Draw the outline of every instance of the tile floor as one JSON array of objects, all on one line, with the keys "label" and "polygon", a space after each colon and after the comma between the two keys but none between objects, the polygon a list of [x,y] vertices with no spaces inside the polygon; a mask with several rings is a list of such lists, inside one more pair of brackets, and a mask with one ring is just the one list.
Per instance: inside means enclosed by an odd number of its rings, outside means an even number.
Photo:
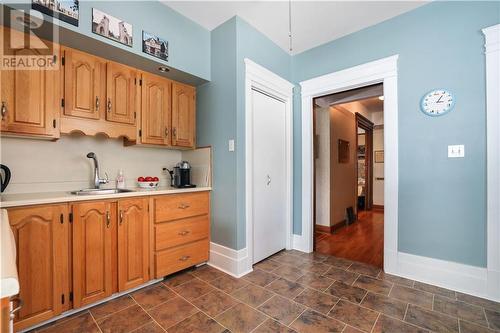
[{"label": "tile floor", "polygon": [[308,333],[337,332],[351,333],[360,332],[436,332],[487,333],[500,332],[500,304],[457,292],[385,274],[378,268],[364,264],[317,253],[307,254],[292,250],[281,252],[255,266],[254,271],[238,280],[207,265],[174,275],[157,284],[95,307],[36,330],[36,332],[167,332],[171,333],[196,332],[208,333],[217,332],[300,332]]}]

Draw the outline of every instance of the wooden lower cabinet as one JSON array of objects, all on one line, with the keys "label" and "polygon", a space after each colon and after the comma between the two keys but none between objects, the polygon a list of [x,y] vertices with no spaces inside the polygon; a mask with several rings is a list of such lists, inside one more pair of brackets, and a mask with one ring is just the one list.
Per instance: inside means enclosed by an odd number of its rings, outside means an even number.
[{"label": "wooden lower cabinet", "polygon": [[125,199],[118,201],[118,270],[118,291],[123,291],[131,288],[136,287],[149,281],[149,228],[148,205],[148,199],[140,198],[134,198],[132,199]]},{"label": "wooden lower cabinet", "polygon": [[[43,205],[8,209],[9,220],[16,242],[17,258],[20,292],[18,297],[25,303],[16,316],[14,325],[15,331],[25,329],[59,315],[63,312],[91,304],[117,293],[142,285],[154,278],[158,278],[207,261],[209,254],[209,192],[197,192],[149,197],[136,197],[110,200],[97,200],[56,205]],[[172,214],[166,214],[166,210],[173,210]]]},{"label": "wooden lower cabinet", "polygon": [[9,221],[15,238],[20,289],[19,297],[24,304],[16,316],[14,326],[16,331],[29,327],[58,315],[62,312],[69,309],[70,288],[69,249],[70,236],[67,209],[67,204],[62,205],[47,205],[24,208],[18,208],[8,209]]},{"label": "wooden lower cabinet", "polygon": [[112,241],[112,234],[116,224],[115,203],[103,201],[94,201],[90,202],[72,204],[73,224],[73,302],[75,308],[89,304],[109,296],[113,293],[112,284],[113,280],[112,273],[113,275],[112,258],[113,254]]}]

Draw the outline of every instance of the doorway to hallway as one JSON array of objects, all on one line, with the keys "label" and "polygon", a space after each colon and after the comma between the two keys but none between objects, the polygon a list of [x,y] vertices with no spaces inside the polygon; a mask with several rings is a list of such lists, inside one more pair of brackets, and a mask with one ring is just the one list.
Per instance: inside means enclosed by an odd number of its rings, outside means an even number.
[{"label": "doorway to hallway", "polygon": [[383,267],[384,231],[384,208],[383,123],[384,118],[383,83],[350,90],[315,98],[313,111],[314,121],[314,248],[318,252]]}]

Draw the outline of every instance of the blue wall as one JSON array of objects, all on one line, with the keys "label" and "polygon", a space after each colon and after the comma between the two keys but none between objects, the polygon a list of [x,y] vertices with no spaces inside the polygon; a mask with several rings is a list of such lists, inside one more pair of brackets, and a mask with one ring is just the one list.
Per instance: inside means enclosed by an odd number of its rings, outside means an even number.
[{"label": "blue wall", "polygon": [[[147,58],[159,60],[142,52],[142,30],[155,34],[169,41],[169,58],[168,65],[206,80],[210,80],[210,32],[194,22],[170,8],[156,1],[79,1],[80,10],[79,27],[54,19],[52,20],[60,26],[122,49],[129,51]],[[132,24],[133,28],[133,47],[131,48],[93,33],[91,29],[92,17],[92,8],[98,9]],[[20,0],[17,4],[8,5],[17,8],[25,8],[24,3],[32,3],[27,0]]]},{"label": "blue wall", "polygon": [[236,124],[237,120],[236,103],[236,19],[233,18],[213,30],[211,34],[211,57],[212,81],[198,87],[197,92],[197,146],[211,145],[213,157],[212,183],[213,189],[211,198],[212,210],[211,238],[213,242],[235,249],[238,248],[237,241],[237,181],[236,152],[228,152],[228,140],[236,138]]},{"label": "blue wall", "polygon": [[[399,114],[399,251],[478,266],[486,267],[486,147],[485,74],[484,39],[480,29],[500,22],[500,6],[498,2],[435,2],[377,25],[297,55],[292,58],[293,81],[297,82],[399,53],[398,87]],[[434,118],[423,115],[419,110],[419,101],[423,94],[432,89],[445,86],[455,94],[457,104],[452,112],[442,117]],[[447,144],[465,144],[465,159],[447,159]],[[295,185],[300,184],[300,161],[301,147],[295,141]],[[295,205],[294,231],[301,233],[300,207]],[[296,125],[300,124],[300,103],[295,103]]]},{"label": "blue wall", "polygon": [[[211,52],[212,80],[198,88],[197,101],[197,138],[199,146],[212,145],[214,164],[213,168],[212,223],[211,235],[214,242],[235,249],[241,249],[245,247],[245,123],[245,68],[244,59],[249,58],[263,66],[286,78],[291,76],[291,57],[271,41],[240,18],[234,17],[212,31]],[[228,139],[235,139],[236,147],[236,152],[228,152]]]}]

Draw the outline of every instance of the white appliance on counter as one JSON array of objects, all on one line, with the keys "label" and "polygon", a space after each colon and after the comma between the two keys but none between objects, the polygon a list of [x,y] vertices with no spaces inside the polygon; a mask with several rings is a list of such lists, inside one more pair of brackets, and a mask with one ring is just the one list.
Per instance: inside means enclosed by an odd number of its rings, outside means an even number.
[{"label": "white appliance on counter", "polygon": [[13,297],[19,293],[19,283],[16,262],[16,248],[15,239],[10,226],[7,210],[1,209],[0,232],[0,298],[4,298],[8,297],[10,300],[10,317],[9,332],[13,332],[13,321],[15,313],[21,308],[23,302],[19,301],[17,308],[13,310]]}]

